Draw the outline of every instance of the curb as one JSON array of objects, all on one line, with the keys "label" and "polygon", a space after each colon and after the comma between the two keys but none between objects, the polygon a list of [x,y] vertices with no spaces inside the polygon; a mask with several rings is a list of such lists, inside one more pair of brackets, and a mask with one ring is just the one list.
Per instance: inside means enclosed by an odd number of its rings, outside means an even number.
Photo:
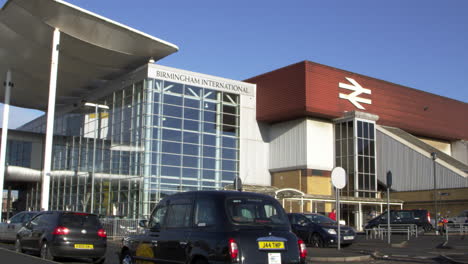
[{"label": "curb", "polygon": [[371,260],[371,255],[361,255],[363,256],[359,256],[339,257],[311,257],[307,258],[307,262],[334,262],[332,263],[341,262],[360,262],[367,261]]},{"label": "curb", "polygon": [[443,254],[439,255],[439,257],[448,261],[451,263],[460,264],[468,264],[468,261],[459,261],[447,256]]}]

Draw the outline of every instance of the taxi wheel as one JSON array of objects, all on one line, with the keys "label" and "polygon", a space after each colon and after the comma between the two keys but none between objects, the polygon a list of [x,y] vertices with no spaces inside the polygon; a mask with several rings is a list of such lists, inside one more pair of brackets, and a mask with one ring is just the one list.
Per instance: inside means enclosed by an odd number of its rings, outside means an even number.
[{"label": "taxi wheel", "polygon": [[15,241],[15,252],[22,253],[24,252],[24,249],[23,251],[21,243],[18,237]]},{"label": "taxi wheel", "polygon": [[128,250],[127,250],[123,252],[121,256],[121,264],[134,264],[135,262],[133,258]]},{"label": "taxi wheel", "polygon": [[54,260],[54,258],[51,253],[48,245],[46,241],[45,240],[42,244],[40,251],[40,257],[47,260]]}]

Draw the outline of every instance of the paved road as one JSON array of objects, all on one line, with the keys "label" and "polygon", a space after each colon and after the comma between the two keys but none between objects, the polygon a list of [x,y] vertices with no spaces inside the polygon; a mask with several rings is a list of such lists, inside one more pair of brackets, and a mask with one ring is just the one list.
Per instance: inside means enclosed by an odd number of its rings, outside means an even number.
[{"label": "paved road", "polygon": [[[432,236],[428,235],[410,239],[407,243],[403,237],[395,236],[391,246],[386,243],[388,242],[377,239],[371,240],[366,240],[364,236],[360,235],[357,239],[356,243],[339,251],[335,248],[308,248],[308,257],[327,257],[332,258],[353,256],[372,255],[373,257],[366,261],[353,262],[357,263],[381,264],[386,263],[444,263],[468,263],[468,237],[462,236],[454,236],[450,238],[448,243],[444,245],[444,238],[439,236]],[[40,264],[53,263],[55,262],[44,261],[34,256],[14,253],[14,245],[0,243],[0,262],[5,263]],[[120,240],[109,240],[106,255],[106,264],[115,264],[119,263],[117,253],[120,247]],[[65,264],[90,263],[90,261],[85,259],[60,259],[59,262]],[[314,264],[321,264],[340,263],[339,261],[323,262],[313,261]],[[442,257],[442,255],[450,257],[454,262]]]}]

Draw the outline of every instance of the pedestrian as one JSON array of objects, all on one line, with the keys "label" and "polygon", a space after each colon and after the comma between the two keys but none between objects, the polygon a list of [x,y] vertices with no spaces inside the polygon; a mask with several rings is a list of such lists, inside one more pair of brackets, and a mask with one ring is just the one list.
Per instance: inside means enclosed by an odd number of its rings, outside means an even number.
[{"label": "pedestrian", "polygon": [[332,210],[328,215],[329,218],[335,221],[336,221],[336,211],[337,210],[333,209]]}]

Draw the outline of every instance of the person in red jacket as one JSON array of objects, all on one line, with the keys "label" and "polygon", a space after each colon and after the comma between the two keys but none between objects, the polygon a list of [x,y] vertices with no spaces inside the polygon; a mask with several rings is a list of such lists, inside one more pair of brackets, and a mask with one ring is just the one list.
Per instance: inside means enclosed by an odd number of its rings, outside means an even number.
[{"label": "person in red jacket", "polygon": [[336,211],[337,210],[333,209],[332,210],[328,215],[329,218],[335,221],[336,221]]}]

